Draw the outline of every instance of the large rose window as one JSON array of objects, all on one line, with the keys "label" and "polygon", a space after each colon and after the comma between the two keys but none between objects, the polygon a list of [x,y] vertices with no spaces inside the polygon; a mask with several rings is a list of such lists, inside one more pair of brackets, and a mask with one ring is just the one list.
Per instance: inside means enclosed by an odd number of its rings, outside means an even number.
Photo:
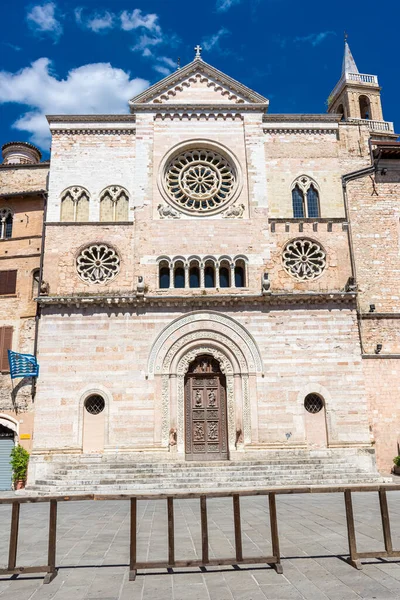
[{"label": "large rose window", "polygon": [[205,214],[214,212],[229,203],[237,187],[237,178],[235,170],[232,164],[220,154],[212,150],[206,149],[187,150],[176,156],[167,164],[164,182],[168,197],[181,209],[190,213],[201,213]]},{"label": "large rose window", "polygon": [[83,249],[77,259],[77,271],[81,278],[88,283],[97,284],[105,283],[113,278],[119,273],[120,265],[120,259],[114,249],[104,244],[95,244]]},{"label": "large rose window", "polygon": [[322,274],[326,266],[326,255],[323,249],[318,243],[308,239],[297,239],[287,244],[283,252],[282,259],[285,270],[291,275],[300,280],[310,280],[315,278]]}]

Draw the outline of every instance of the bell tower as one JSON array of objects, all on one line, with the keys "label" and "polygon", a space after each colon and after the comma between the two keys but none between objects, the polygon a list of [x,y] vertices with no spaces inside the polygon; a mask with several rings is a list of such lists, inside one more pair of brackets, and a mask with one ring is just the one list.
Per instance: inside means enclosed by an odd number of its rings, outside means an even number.
[{"label": "bell tower", "polygon": [[346,35],[344,45],[344,53],[341,78],[333,90],[328,99],[328,113],[334,113],[341,114],[343,120],[350,122],[360,122],[368,127],[374,135],[383,135],[390,136],[394,134],[393,123],[384,121],[383,118],[379,83],[376,75],[366,74],[360,73],[358,69],[350,49]]}]

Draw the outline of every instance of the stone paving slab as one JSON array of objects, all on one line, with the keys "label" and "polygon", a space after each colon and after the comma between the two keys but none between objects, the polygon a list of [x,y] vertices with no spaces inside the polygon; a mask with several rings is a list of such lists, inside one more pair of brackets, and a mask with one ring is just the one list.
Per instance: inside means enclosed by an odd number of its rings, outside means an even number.
[{"label": "stone paving slab", "polygon": [[[17,577],[0,576],[0,600],[358,600],[400,600],[400,560],[369,560],[362,571],[356,571],[343,560],[348,551],[343,497],[340,493],[307,495],[279,496],[277,501],[282,559],[284,574],[280,576],[268,566],[260,565],[175,569],[169,573],[163,570],[139,571],[136,582],[128,582],[129,540],[129,506],[127,501],[79,502],[60,504],[58,516],[57,577],[48,585],[43,585],[43,576],[34,574]],[[166,501],[139,501],[138,506],[138,558],[145,560],[164,559],[167,553]],[[48,505],[44,504],[21,505],[20,538],[18,565],[43,564],[46,560]],[[241,498],[244,555],[249,557],[271,553],[268,506],[266,497]],[[176,559],[198,558],[201,553],[199,500],[181,500],[175,502]],[[383,542],[378,501],[375,493],[353,493],[353,500],[359,549],[372,550],[383,548]],[[210,557],[234,556],[234,537],[231,499],[214,499],[207,502],[210,539]],[[0,567],[7,563],[10,506],[1,505],[0,510]],[[394,548],[400,549],[400,493],[388,492]]]}]

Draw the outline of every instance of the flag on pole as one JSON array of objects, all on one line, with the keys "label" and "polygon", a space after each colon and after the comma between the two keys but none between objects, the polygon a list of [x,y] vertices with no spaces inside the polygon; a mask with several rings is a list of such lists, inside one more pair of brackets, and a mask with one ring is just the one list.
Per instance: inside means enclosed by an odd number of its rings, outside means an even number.
[{"label": "flag on pole", "polygon": [[39,373],[39,366],[36,359],[34,355],[17,353],[8,349],[8,360],[9,362],[11,379],[22,377],[38,377]]}]

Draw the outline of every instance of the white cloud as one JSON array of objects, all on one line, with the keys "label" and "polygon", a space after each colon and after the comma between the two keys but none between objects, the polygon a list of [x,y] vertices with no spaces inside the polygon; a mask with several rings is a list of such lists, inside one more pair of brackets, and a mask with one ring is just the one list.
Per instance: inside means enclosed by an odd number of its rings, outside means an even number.
[{"label": "white cloud", "polygon": [[158,34],[151,36],[146,35],[148,34],[143,34],[139,36],[137,43],[131,47],[131,50],[137,52],[141,52],[143,56],[148,57],[153,55],[151,48],[160,44],[164,42],[163,36]]},{"label": "white cloud", "polygon": [[158,61],[168,66],[173,70],[177,68],[177,61],[165,56],[160,56],[162,57],[158,57],[157,60]]},{"label": "white cloud", "polygon": [[150,13],[148,14],[142,14],[142,11],[139,9],[135,9],[130,13],[126,10],[122,12],[120,16],[121,24],[121,28],[126,31],[128,31],[142,27],[150,31],[159,33],[161,29],[158,23],[158,15]]},{"label": "white cloud", "polygon": [[217,0],[216,4],[216,8],[218,12],[225,12],[231,8],[233,6],[239,4],[241,0]]},{"label": "white cloud", "polygon": [[295,37],[293,41],[296,42],[302,42],[309,43],[314,47],[318,45],[324,41],[329,35],[335,35],[337,34],[333,31],[325,31],[327,32],[314,33],[307,36],[301,37]]},{"label": "white cloud", "polygon": [[46,33],[52,36],[57,41],[63,32],[63,28],[61,22],[56,17],[57,8],[55,3],[49,1],[49,3],[34,6],[27,15],[26,18],[31,29],[37,33]]},{"label": "white cloud", "polygon": [[76,22],[83,27],[90,30],[95,33],[104,32],[109,29],[113,28],[115,24],[115,15],[109,11],[105,11],[102,13],[97,12],[88,17],[84,17],[82,8],[78,8],[74,11]]},{"label": "white cloud", "polygon": [[46,149],[51,141],[45,114],[97,114],[102,113],[119,114],[128,112],[128,100],[144,90],[148,85],[148,81],[138,78],[131,78],[130,73],[113,67],[108,63],[97,63],[84,65],[70,71],[65,79],[59,79],[51,69],[52,62],[47,58],[40,58],[27,67],[15,73],[0,71],[0,104],[10,102],[25,105],[29,109],[12,126],[18,130],[30,132],[32,142]]},{"label": "white cloud", "polygon": [[202,45],[205,50],[208,51],[219,48],[219,43],[221,38],[226,35],[230,34],[229,30],[224,27],[221,27],[218,32],[206,38],[202,41]]},{"label": "white cloud", "polygon": [[157,63],[153,65],[153,69],[162,75],[167,76],[173,71],[177,69],[177,62],[170,58],[165,56],[161,56],[156,59]]},{"label": "white cloud", "polygon": [[153,69],[159,73],[164,76],[168,76],[171,72],[171,69],[168,68],[161,65],[155,64],[153,67]]},{"label": "white cloud", "polygon": [[2,42],[3,44],[4,45],[18,52],[22,50],[22,48],[21,47],[8,42]]}]

